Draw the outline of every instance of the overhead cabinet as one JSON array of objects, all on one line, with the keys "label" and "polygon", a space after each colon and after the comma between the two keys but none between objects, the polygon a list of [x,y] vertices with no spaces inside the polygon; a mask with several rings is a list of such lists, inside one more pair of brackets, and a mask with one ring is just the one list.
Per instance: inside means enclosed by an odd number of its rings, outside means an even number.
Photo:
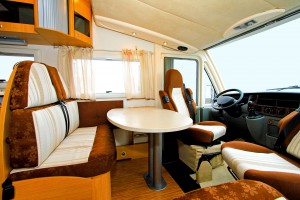
[{"label": "overhead cabinet", "polygon": [[19,38],[26,41],[30,44],[55,45],[59,46],[61,45],[90,47],[92,47],[91,28],[91,13],[90,0],[14,0],[0,1],[0,39],[11,38]]},{"label": "overhead cabinet", "polygon": [[72,0],[74,1],[69,1],[69,9],[73,11],[69,12],[70,23],[69,21],[70,26],[69,29],[70,35],[81,41],[92,44],[92,33],[91,35],[92,30],[92,26],[91,15],[92,17],[91,8],[91,0]]}]

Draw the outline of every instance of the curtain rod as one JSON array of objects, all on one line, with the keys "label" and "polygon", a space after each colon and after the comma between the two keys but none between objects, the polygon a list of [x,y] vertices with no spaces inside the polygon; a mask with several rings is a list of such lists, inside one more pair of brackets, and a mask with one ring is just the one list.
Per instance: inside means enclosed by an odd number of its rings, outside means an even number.
[{"label": "curtain rod", "polygon": [[118,50],[111,50],[97,49],[93,49],[94,51],[98,51],[111,52],[122,53],[122,51]]},{"label": "curtain rod", "polygon": [[[98,49],[93,49],[93,51],[98,51],[111,52],[122,53],[122,51],[118,50],[112,50]],[[53,48],[58,48],[62,46],[60,46],[53,46]],[[79,46],[78,48],[80,48]]]}]

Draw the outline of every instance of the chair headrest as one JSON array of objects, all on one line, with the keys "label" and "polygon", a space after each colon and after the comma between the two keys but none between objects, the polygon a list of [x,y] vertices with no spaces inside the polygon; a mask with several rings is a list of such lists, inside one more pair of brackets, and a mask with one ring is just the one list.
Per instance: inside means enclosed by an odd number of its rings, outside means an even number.
[{"label": "chair headrest", "polygon": [[174,69],[169,69],[166,74],[165,81],[165,88],[164,90],[169,94],[171,94],[174,87],[175,88],[182,88],[183,84],[183,79],[181,74],[178,70]]},{"label": "chair headrest", "polygon": [[10,106],[11,110],[28,108],[46,105],[54,103],[60,100],[67,99],[67,93],[64,88],[61,78],[56,68],[49,66],[45,64],[31,61],[23,61],[18,63],[13,67],[18,67],[14,78],[11,95]]}]

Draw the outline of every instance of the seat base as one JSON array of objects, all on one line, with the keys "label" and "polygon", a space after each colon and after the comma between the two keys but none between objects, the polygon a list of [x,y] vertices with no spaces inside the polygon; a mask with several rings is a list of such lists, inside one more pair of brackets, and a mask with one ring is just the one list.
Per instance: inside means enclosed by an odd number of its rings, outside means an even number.
[{"label": "seat base", "polygon": [[48,177],[29,179],[18,181],[14,181],[13,184],[15,191],[14,199],[88,199],[95,200],[93,199],[106,200],[111,200],[111,185],[110,172],[93,177],[87,178],[64,176]]},{"label": "seat base", "polygon": [[[221,144],[210,146],[206,148],[204,146],[196,145],[189,145],[185,144],[180,140],[178,140],[178,145],[179,159],[183,162],[191,169],[195,172],[196,172],[198,165],[199,160],[203,154],[211,153],[216,152],[220,152],[221,150]],[[221,165],[223,165],[223,159],[221,155],[222,154],[220,154],[209,161],[213,169]]]}]

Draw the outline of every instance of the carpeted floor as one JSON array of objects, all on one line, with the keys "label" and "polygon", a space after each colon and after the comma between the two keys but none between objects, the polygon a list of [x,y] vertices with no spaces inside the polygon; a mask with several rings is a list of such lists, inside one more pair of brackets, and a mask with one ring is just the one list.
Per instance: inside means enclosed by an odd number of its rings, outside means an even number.
[{"label": "carpeted floor", "polygon": [[172,177],[183,191],[184,193],[200,188],[199,184],[197,184],[195,180],[193,180],[191,176],[189,175],[194,173],[189,167],[185,165],[182,161],[179,160],[177,161],[167,163],[163,163],[164,168],[165,168]]}]

